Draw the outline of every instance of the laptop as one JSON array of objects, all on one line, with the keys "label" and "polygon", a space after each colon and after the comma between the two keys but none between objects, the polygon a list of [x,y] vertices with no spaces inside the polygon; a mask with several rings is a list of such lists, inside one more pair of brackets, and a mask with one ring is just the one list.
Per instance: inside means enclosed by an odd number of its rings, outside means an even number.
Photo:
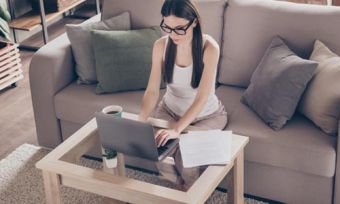
[{"label": "laptop", "polygon": [[156,141],[154,136],[156,131],[151,124],[133,120],[117,117],[113,117],[109,115],[105,114],[101,112],[96,112],[95,115],[102,145],[104,148],[113,149],[117,151],[126,155],[143,158],[154,161],[161,161],[177,146],[179,142],[178,138],[174,139],[170,139],[165,145],[158,148],[157,147]]}]

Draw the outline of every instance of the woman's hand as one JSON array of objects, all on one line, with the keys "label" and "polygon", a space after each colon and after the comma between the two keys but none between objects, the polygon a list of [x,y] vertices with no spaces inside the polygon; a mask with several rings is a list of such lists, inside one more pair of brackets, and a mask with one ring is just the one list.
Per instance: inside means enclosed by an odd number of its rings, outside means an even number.
[{"label": "woman's hand", "polygon": [[164,146],[167,142],[170,139],[174,139],[179,137],[180,135],[181,134],[174,129],[161,129],[157,131],[155,137],[157,145],[157,147]]}]

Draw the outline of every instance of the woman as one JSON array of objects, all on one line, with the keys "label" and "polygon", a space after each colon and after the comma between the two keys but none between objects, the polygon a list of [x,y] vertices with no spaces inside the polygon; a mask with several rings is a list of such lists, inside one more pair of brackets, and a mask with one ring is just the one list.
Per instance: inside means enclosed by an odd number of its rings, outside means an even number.
[{"label": "woman", "polygon": [[[158,146],[164,145],[169,139],[178,138],[181,132],[191,125],[201,129],[223,129],[227,123],[227,116],[223,106],[215,94],[215,82],[219,57],[219,46],[211,36],[202,33],[200,14],[194,4],[191,0],[165,0],[161,12],[163,18],[160,25],[162,29],[167,35],[157,40],[154,44],[152,58],[152,68],[147,88],[143,99],[141,111],[139,115],[139,121],[146,121],[149,116],[153,111],[159,98],[159,93],[162,76],[167,84],[166,92],[163,98],[159,104],[153,116],[170,121],[170,128],[158,130],[155,135]],[[199,174],[199,168],[189,168],[183,169],[179,150],[177,150],[174,156],[177,169],[188,186]]]}]

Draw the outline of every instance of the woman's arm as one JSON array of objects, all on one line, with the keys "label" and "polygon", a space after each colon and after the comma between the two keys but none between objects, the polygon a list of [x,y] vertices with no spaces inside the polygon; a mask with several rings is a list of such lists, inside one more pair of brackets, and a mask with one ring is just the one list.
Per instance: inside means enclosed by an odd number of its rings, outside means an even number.
[{"label": "woman's arm", "polygon": [[152,112],[156,105],[159,98],[159,92],[161,81],[161,75],[162,61],[164,49],[164,43],[165,38],[163,37],[162,37],[155,42],[153,47],[152,58],[152,66],[150,75],[147,88],[144,94],[141,111],[140,110],[139,119],[141,121],[146,121],[150,114]]},{"label": "woman's arm", "polygon": [[168,139],[174,138],[178,136],[198,115],[202,110],[206,103],[213,87],[217,71],[217,67],[220,53],[219,45],[213,40],[207,42],[203,58],[204,65],[204,69],[202,75],[202,77],[198,89],[196,97],[193,103],[183,116],[182,115],[181,119],[174,124],[171,129],[167,130],[159,130],[156,135],[156,139],[158,146],[163,145],[168,141]]},{"label": "woman's arm", "polygon": [[209,42],[206,46],[205,52],[203,57],[204,67],[201,80],[198,89],[196,97],[193,103],[190,107],[177,123],[173,127],[176,132],[180,133],[197,117],[204,107],[210,95],[213,88],[216,75],[218,62],[220,53],[218,44],[213,41],[209,41]]}]

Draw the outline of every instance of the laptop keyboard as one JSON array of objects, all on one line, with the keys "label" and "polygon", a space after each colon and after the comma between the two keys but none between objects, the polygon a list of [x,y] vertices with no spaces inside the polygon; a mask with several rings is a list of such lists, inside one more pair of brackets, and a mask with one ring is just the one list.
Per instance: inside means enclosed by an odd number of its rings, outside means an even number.
[{"label": "laptop keyboard", "polygon": [[167,146],[161,146],[157,148],[158,152],[159,156],[160,155],[165,152],[168,148]]},{"label": "laptop keyboard", "polygon": [[163,146],[161,146],[157,148],[158,152],[159,156],[160,155],[166,151],[168,150],[170,144],[175,141],[175,139],[172,139],[168,140],[166,144]]}]

